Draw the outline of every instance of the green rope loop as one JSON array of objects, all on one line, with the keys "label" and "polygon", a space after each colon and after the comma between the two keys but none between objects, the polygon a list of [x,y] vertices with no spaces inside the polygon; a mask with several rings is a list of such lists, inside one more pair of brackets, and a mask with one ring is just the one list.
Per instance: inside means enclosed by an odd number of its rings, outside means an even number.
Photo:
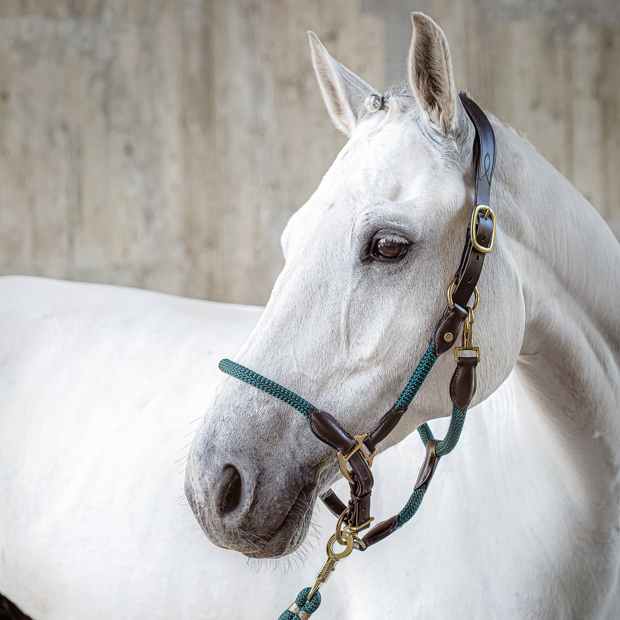
[{"label": "green rope loop", "polygon": [[[308,421],[310,412],[317,408],[293,392],[253,371],[225,358],[219,365],[220,370],[281,400],[300,412]],[[395,404],[395,408],[407,408],[410,404],[438,358],[431,343]],[[467,408],[463,412],[454,405],[449,428],[444,439],[436,445],[436,454],[440,458],[450,453],[458,443],[465,420]],[[309,616],[320,606],[321,597],[317,591],[310,602],[306,600],[311,588],[306,588],[299,593],[295,603],[299,609],[297,613],[287,610],[280,615],[279,620],[293,620],[299,617],[299,611],[305,612]],[[401,527],[412,518],[419,508],[428,487],[428,483],[413,492],[405,506],[398,515],[397,529]],[[433,435],[428,423],[423,423],[417,430],[425,446]]]},{"label": "green rope loop", "polygon": [[309,616],[317,610],[321,602],[321,596],[319,591],[315,592],[315,593],[310,601],[306,600],[311,590],[309,587],[302,590],[298,595],[295,601],[295,603],[299,609],[298,613],[294,613],[288,609],[279,616],[278,620],[291,620],[299,618],[299,612],[305,612]]}]

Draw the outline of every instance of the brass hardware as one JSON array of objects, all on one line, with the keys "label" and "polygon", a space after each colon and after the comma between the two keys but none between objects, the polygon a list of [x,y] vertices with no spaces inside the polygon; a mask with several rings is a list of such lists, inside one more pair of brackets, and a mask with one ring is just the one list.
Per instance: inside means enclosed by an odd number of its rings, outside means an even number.
[{"label": "brass hardware", "polygon": [[349,525],[342,527],[344,520],[349,512],[349,508],[346,508],[339,517],[337,523],[335,532],[336,540],[340,545],[345,546],[346,542],[342,535],[343,531],[347,531],[352,534],[355,543],[356,540],[364,549],[365,545],[361,539],[356,534],[369,527],[374,518],[372,517],[360,525],[357,526]]},{"label": "brass hardware", "polygon": [[[451,282],[448,287],[447,292],[447,296],[449,307],[452,308],[454,307],[454,303],[452,295],[454,287],[456,283],[458,278],[456,276]],[[478,308],[480,300],[480,295],[476,286],[474,289],[474,305],[472,309],[475,312]]]},{"label": "brass hardware", "polygon": [[[492,209],[488,205],[478,204],[472,214],[470,225],[470,240],[475,249],[482,253],[488,253],[492,251],[494,246],[496,233],[496,217]],[[493,227],[491,239],[489,246],[485,247],[480,245],[477,241],[476,236],[476,223],[479,213],[483,210],[487,211],[486,212],[483,217],[487,220],[490,215],[492,221]]]},{"label": "brass hardware", "polygon": [[461,346],[455,348],[455,360],[458,364],[460,360],[460,351],[471,351],[476,353],[478,362],[482,361],[479,348],[473,346],[473,324],[475,321],[473,309],[468,307],[468,315],[465,321],[462,337],[462,341]]},{"label": "brass hardware", "polygon": [[298,616],[300,620],[307,620],[309,619],[311,615],[304,611],[300,611]]},{"label": "brass hardware", "polygon": [[452,333],[450,332],[446,332],[448,333],[444,334],[444,340],[447,342],[452,342],[454,337]]},{"label": "brass hardware", "polygon": [[291,613],[296,614],[299,612],[299,608],[296,603],[295,601],[288,609],[288,611],[293,612]]},{"label": "brass hardware", "polygon": [[374,457],[376,454],[376,450],[369,454],[366,448],[363,444],[364,439],[368,438],[366,433],[362,435],[355,435],[354,438],[357,443],[346,456],[339,452],[337,456],[340,469],[343,475],[351,484],[355,484],[355,481],[347,467],[347,463],[352,456],[359,450],[369,467],[371,467],[373,462]]},{"label": "brass hardware", "polygon": [[345,516],[349,513],[349,509],[347,507],[339,517],[336,526],[335,534],[337,542],[342,546],[346,546],[346,542],[342,536],[342,526]]},{"label": "brass hardware", "polygon": [[371,517],[365,522],[358,526],[347,525],[344,529],[349,531],[355,534],[365,529],[370,525],[373,520],[374,522],[374,517]]},{"label": "brass hardware", "polygon": [[306,600],[310,601],[314,595],[319,589],[329,578],[336,567],[338,561],[347,556],[351,553],[354,547],[354,535],[345,529],[340,532],[345,541],[344,550],[338,553],[333,551],[333,547],[334,543],[338,542],[336,533],[329,540],[327,544],[327,552],[328,558],[319,572],[316,577],[316,582]]}]

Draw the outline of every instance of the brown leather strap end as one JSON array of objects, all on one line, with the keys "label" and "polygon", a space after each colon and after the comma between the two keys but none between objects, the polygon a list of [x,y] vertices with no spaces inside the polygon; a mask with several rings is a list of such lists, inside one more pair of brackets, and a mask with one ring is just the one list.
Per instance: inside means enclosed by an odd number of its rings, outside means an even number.
[{"label": "brown leather strap end", "polygon": [[384,539],[395,531],[396,531],[398,524],[398,515],[396,515],[378,524],[371,529],[362,540],[365,546],[362,550],[380,541]]},{"label": "brown leather strap end", "polygon": [[453,403],[460,411],[464,411],[470,404],[476,390],[476,375],[477,357],[473,356],[460,358],[450,384],[450,396]]},{"label": "brown leather strap end", "polygon": [[467,315],[467,311],[456,303],[453,308],[447,307],[442,317],[435,326],[432,336],[432,341],[434,346],[435,354],[439,356],[448,351],[455,343],[462,323],[465,319]]},{"label": "brown leather strap end", "polygon": [[381,419],[372,431],[369,432],[367,437],[364,442],[370,452],[374,452],[378,443],[379,443],[391,433],[400,421],[407,408],[406,407],[397,409],[392,407]]},{"label": "brown leather strap end", "polygon": [[323,442],[346,455],[356,444],[352,436],[345,430],[342,427],[332,415],[322,410],[315,409],[310,411],[309,416],[310,428],[314,435]]},{"label": "brown leather strap end", "polygon": [[419,472],[417,480],[414,487],[414,491],[424,486],[429,484],[433,476],[439,461],[439,457],[437,455],[435,449],[440,440],[432,439],[427,442],[426,447],[426,457]]},{"label": "brown leather strap end", "polygon": [[333,514],[339,518],[347,507],[334,492],[331,488],[328,491],[321,495],[320,494],[320,498],[328,509]]}]

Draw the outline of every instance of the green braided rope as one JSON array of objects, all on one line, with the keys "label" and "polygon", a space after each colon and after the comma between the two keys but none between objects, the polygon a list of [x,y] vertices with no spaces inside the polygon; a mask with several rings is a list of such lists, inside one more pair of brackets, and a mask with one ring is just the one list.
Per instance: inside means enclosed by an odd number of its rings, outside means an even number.
[{"label": "green braided rope", "polygon": [[438,456],[442,457],[450,453],[456,446],[459,440],[465,421],[467,409],[461,411],[454,404],[449,427],[445,437],[436,447],[435,451]]},{"label": "green braided rope", "polygon": [[[442,457],[448,454],[454,449],[458,442],[462,431],[466,416],[467,409],[461,411],[454,404],[449,428],[444,439],[437,444],[435,451],[438,457]],[[404,507],[398,515],[397,529],[401,527],[414,516],[421,504],[429,484],[423,486],[415,490]],[[425,445],[429,440],[433,439],[433,434],[429,426],[425,423],[417,429]]]},{"label": "green braided rope", "polygon": [[[222,359],[219,364],[220,370],[281,400],[297,410],[308,419],[310,411],[317,408],[295,393],[267,378],[247,368],[228,359]],[[438,358],[431,343],[425,353],[406,386],[400,395],[394,407],[399,408],[407,408],[411,402]]]},{"label": "green braided rope", "polygon": [[395,408],[407,408],[410,404],[433,366],[438,357],[435,352],[433,343],[431,343],[425,353],[406,386],[395,403]]},{"label": "green braided rope", "polygon": [[312,410],[317,408],[293,392],[253,371],[227,359],[222,359],[219,364],[219,369],[223,372],[243,381],[281,400],[300,412],[308,420],[311,409]]},{"label": "green braided rope", "polygon": [[[219,365],[220,370],[281,400],[297,410],[309,420],[310,411],[317,408],[293,392],[253,371],[225,358]],[[395,404],[395,408],[407,408],[410,404],[438,358],[431,343]],[[440,458],[450,453],[456,445],[460,437],[465,420],[467,408],[463,412],[454,405],[449,428],[444,439],[437,444],[435,451]],[[401,527],[412,518],[419,508],[428,487],[428,483],[413,492],[405,506],[398,515],[397,529]],[[320,594],[316,592],[311,601],[307,601],[307,596],[312,589],[306,588],[299,593],[296,603],[300,610],[310,615],[320,606]],[[425,446],[434,437],[428,424],[424,423],[417,430]],[[287,610],[280,615],[279,620],[295,620],[299,615]]]},{"label": "green braided rope", "polygon": [[[319,591],[315,592],[315,593],[310,601],[306,600],[311,590],[309,587],[302,590],[298,595],[295,602],[299,609],[299,611],[302,611],[310,615],[317,610],[321,602],[321,596]],[[291,620],[299,618],[299,612],[294,613],[287,609],[279,616],[278,620]]]}]

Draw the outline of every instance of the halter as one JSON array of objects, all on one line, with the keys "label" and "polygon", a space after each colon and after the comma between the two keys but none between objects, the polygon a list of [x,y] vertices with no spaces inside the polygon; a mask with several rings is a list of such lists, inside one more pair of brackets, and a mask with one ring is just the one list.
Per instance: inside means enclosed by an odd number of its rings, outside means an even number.
[{"label": "halter", "polygon": [[[350,486],[350,499],[346,506],[331,489],[319,496],[327,507],[338,519],[336,531],[327,544],[327,560],[318,575],[314,587],[302,590],[293,604],[280,616],[279,620],[307,620],[320,604],[321,596],[318,590],[335,569],[337,562],[357,549],[362,551],[391,535],[413,517],[420,505],[440,459],[451,452],[458,442],[465,420],[467,409],[476,391],[476,367],[481,358],[479,348],[473,345],[474,314],[481,298],[476,287],[486,255],[494,248],[497,218],[490,206],[491,180],[495,157],[495,140],[492,128],[482,109],[464,93],[459,93],[460,99],[475,128],[474,159],[475,184],[474,205],[459,266],[447,290],[447,306],[433,330],[429,346],[406,386],[393,406],[368,433],[352,436],[328,413],[317,408],[295,393],[249,369],[227,359],[221,360],[219,369],[281,400],[297,410],[309,421],[311,431],[320,440],[336,450],[340,469]],[[360,533],[369,528],[373,519],[370,515],[370,500],[374,480],[370,469],[376,452],[376,446],[394,430],[438,358],[453,347],[462,323],[464,323],[461,346],[455,348],[456,367],[449,388],[453,409],[448,432],[443,440],[436,440],[426,422],[417,429],[426,449],[426,455],[410,498],[398,514],[374,526],[361,538]],[[335,543],[344,549],[334,552]],[[467,305],[474,295],[474,306]]]}]

